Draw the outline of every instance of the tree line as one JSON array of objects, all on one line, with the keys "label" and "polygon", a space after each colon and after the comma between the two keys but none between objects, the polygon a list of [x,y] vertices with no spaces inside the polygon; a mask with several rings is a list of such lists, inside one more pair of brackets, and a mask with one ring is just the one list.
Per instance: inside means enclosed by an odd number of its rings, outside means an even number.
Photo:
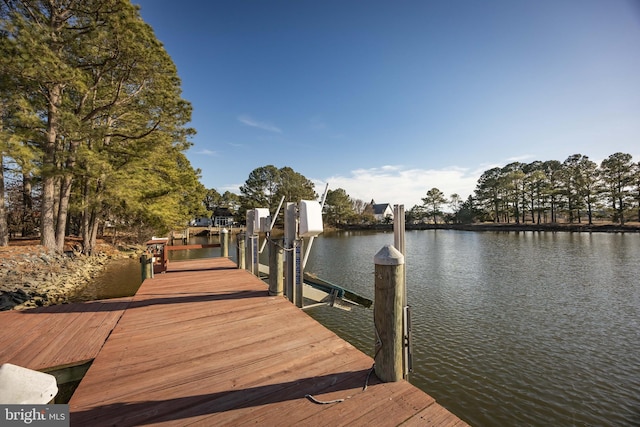
[{"label": "tree line", "polygon": [[[266,165],[255,169],[251,172],[243,185],[239,187],[239,194],[226,191],[222,194],[215,189],[208,189],[204,202],[206,209],[212,213],[219,207],[229,208],[234,215],[234,219],[240,223],[244,222],[247,210],[255,208],[268,208],[271,213],[275,213],[281,200],[296,203],[302,200],[319,200],[320,196],[316,191],[314,183],[303,175],[288,166],[279,168],[273,165]],[[352,199],[342,187],[334,190],[327,190],[324,214],[326,222],[330,224],[365,223],[375,222],[372,207],[373,201],[366,203],[359,199]],[[282,211],[277,221],[282,224]]]},{"label": "tree line", "polygon": [[194,169],[184,154],[190,145],[187,138],[196,132],[187,125],[191,118],[191,105],[181,97],[181,84],[173,61],[129,0],[68,0],[63,2],[43,0],[6,0],[0,3],[0,151],[2,167],[0,171],[0,245],[6,245],[11,232],[29,235],[38,232],[43,246],[59,251],[63,251],[65,236],[72,234],[82,236],[83,252],[90,254],[94,250],[99,229],[106,225],[144,232],[167,230],[204,210],[205,189],[199,181],[199,171]]},{"label": "tree line", "polygon": [[[428,222],[463,223],[467,224],[476,222],[549,224],[559,222],[592,224],[595,219],[606,220],[623,225],[630,220],[640,221],[640,163],[634,163],[631,154],[618,152],[609,156],[598,165],[583,154],[570,155],[564,162],[555,160],[526,163],[514,162],[502,167],[494,167],[483,172],[477,182],[474,194],[463,200],[457,193],[447,197],[438,187],[428,190],[420,205],[416,205],[406,211],[406,223]],[[316,198],[312,183],[301,175],[288,168],[283,168],[283,175],[273,165],[253,170],[241,191],[238,204],[241,214],[251,207],[269,207],[273,213],[282,195],[295,195],[286,201],[297,201],[301,198],[312,199]],[[390,219],[376,220],[373,213],[374,199],[369,203],[353,198],[342,188],[327,191],[324,211],[325,221],[331,225],[370,224]],[[284,189],[298,187],[297,191],[287,193]]]},{"label": "tree line", "polygon": [[298,202],[302,200],[314,200],[318,198],[313,182],[308,179],[288,166],[279,168],[273,165],[266,165],[255,169],[251,172],[243,185],[239,187],[240,195],[226,191],[222,195],[215,189],[208,189],[203,205],[212,213],[219,207],[229,208],[234,215],[234,220],[242,224],[245,220],[247,210],[255,208],[268,208],[271,213],[275,213],[281,200],[285,202]]},{"label": "tree line", "polygon": [[[433,188],[427,192],[422,205],[416,205],[408,213],[411,220],[421,220],[426,217],[436,224],[439,219],[448,222],[468,223],[475,222],[515,223],[530,223],[539,224],[560,222],[561,217],[564,222],[593,224],[595,218],[606,219],[623,226],[627,220],[640,220],[640,163],[634,163],[631,154],[618,152],[609,156],[598,165],[583,154],[570,155],[564,162],[555,160],[526,163],[514,162],[502,167],[495,167],[485,171],[478,180],[474,194],[464,201],[455,193],[448,200],[439,189]],[[452,213],[445,213],[444,208],[447,204]]]}]

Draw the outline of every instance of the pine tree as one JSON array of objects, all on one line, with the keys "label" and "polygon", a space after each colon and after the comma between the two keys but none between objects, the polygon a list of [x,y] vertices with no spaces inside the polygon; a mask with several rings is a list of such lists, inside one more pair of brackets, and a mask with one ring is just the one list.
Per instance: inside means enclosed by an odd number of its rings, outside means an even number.
[{"label": "pine tree", "polygon": [[[184,167],[178,175],[169,174],[176,182],[163,181],[155,192],[159,194],[170,188],[181,193],[178,198],[185,199],[184,188],[199,193],[201,188],[194,183],[189,187],[177,187],[177,181],[184,185],[185,173],[196,182],[198,173],[191,168],[182,153],[189,146],[187,139],[194,131],[184,126],[190,121],[191,106],[181,98],[180,82],[174,65],[149,26],[143,22],[136,7],[126,0],[69,0],[64,2],[32,1],[7,2],[2,24],[8,35],[3,41],[3,51],[13,59],[6,71],[17,79],[22,90],[19,104],[24,106],[23,122],[38,131],[30,142],[38,154],[42,178],[41,244],[62,251],[69,212],[82,212],[82,233],[87,252],[91,252],[99,222],[104,219],[105,211],[125,213],[133,198],[146,195],[127,189],[127,180],[118,180],[123,169],[129,171],[128,180],[138,180],[131,173],[145,174],[145,163],[155,156],[150,153],[159,152],[168,157],[162,159]],[[177,211],[184,215],[184,208]]]}]

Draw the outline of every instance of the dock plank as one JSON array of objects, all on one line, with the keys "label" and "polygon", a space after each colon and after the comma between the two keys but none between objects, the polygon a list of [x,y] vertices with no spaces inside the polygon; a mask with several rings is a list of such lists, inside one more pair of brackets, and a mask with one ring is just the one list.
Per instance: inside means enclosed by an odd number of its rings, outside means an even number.
[{"label": "dock plank", "polygon": [[109,335],[121,317],[132,298],[120,298],[120,299],[96,301],[92,302],[51,306],[20,311],[9,311],[0,313],[0,363],[10,363],[36,370],[44,371],[82,364],[95,358]]}]

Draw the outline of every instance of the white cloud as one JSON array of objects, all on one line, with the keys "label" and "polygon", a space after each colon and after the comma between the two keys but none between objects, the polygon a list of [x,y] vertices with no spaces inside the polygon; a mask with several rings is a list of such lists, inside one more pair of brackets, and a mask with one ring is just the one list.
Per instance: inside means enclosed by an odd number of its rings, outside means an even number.
[{"label": "white cloud", "polygon": [[403,204],[407,210],[417,204],[422,204],[421,198],[425,197],[427,191],[432,188],[437,188],[444,192],[447,198],[455,192],[464,199],[473,194],[477,181],[483,170],[471,171],[465,168],[451,167],[436,170],[430,169],[409,168],[399,165],[385,165],[380,167],[367,169],[359,169],[351,171],[349,176],[336,175],[315,182],[317,191],[321,191],[327,181],[331,190],[342,188],[354,199],[361,199],[366,202],[374,200],[378,203]]},{"label": "white cloud", "polygon": [[196,154],[200,154],[210,156],[216,156],[217,154],[217,152],[212,150],[207,149],[204,149],[197,151]]},{"label": "white cloud", "polygon": [[235,194],[240,194],[239,188],[245,184],[243,183],[239,184],[229,184],[215,189],[222,194],[227,191],[228,191]]},{"label": "white cloud", "polygon": [[268,122],[256,120],[247,115],[241,115],[237,117],[237,120],[247,126],[253,127],[264,130],[277,133],[282,133],[282,130],[276,126]]}]

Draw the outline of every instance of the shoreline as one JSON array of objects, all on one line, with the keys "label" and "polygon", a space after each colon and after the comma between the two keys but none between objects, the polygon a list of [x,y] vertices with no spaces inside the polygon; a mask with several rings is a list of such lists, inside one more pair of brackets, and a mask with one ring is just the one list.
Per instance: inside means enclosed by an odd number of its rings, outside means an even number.
[{"label": "shoreline", "polygon": [[[548,224],[541,224],[493,223],[461,224],[406,224],[406,230],[455,230],[484,232],[488,231],[499,232],[585,232],[589,233],[594,232],[617,233],[640,233],[640,225],[636,222],[632,222],[631,224],[622,226],[610,223],[589,225],[587,224],[566,224],[562,223]],[[374,224],[372,225],[343,225],[335,227],[334,230],[339,231],[364,231],[368,230],[393,231],[393,224]]]},{"label": "shoreline", "polygon": [[0,311],[15,310],[22,310],[46,306],[69,303],[71,298],[81,289],[103,272],[108,264],[113,260],[136,256],[139,251],[135,250],[125,252],[121,251],[110,245],[100,243],[97,255],[91,256],[80,255],[74,252],[61,254],[57,254],[39,245],[23,244],[18,243],[7,247],[0,247]]},{"label": "shoreline", "polygon": [[[93,256],[86,256],[73,252],[58,254],[48,250],[32,241],[15,240],[7,247],[0,247],[0,311],[13,310],[21,310],[52,305],[69,303],[76,293],[87,285],[105,270],[110,261],[125,258],[133,258],[139,256],[143,251],[142,247],[117,248],[110,244],[102,243],[98,245],[98,253]],[[483,232],[521,232],[640,233],[640,223],[634,222],[624,226],[610,223],[590,224],[539,224],[493,223],[471,224],[406,224],[406,230],[453,230]],[[354,225],[326,226],[324,231],[393,231],[393,224],[375,224],[371,225]]]}]

